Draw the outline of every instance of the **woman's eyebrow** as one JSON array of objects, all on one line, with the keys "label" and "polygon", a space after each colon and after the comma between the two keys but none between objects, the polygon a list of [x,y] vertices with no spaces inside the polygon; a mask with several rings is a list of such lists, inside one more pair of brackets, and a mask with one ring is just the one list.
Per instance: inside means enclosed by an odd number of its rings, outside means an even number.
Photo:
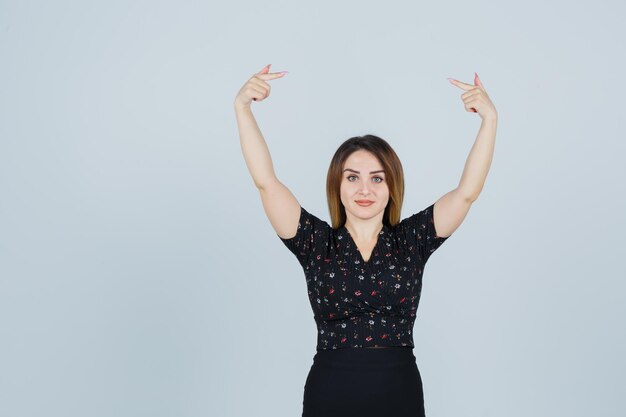
[{"label": "woman's eyebrow", "polygon": [[[344,169],[344,173],[346,171],[349,171],[360,174],[360,172],[349,168]],[[378,173],[380,172],[384,173],[386,171],[382,170],[379,170],[375,171],[371,171],[370,174]]]}]

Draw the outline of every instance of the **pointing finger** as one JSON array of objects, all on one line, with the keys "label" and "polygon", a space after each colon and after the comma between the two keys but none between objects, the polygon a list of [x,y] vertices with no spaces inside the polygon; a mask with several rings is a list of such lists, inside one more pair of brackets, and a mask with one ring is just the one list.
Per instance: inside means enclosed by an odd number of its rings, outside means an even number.
[{"label": "pointing finger", "polygon": [[288,71],[284,71],[276,73],[269,73],[269,67],[273,64],[268,64],[259,72],[254,75],[258,77],[258,78],[264,81],[265,81],[277,78],[282,76],[289,72]]},{"label": "pointing finger", "polygon": [[269,74],[261,74],[257,75],[257,78],[259,78],[264,81],[275,80],[273,79],[279,78],[290,72],[288,71],[282,71],[280,72],[273,72]]},{"label": "pointing finger", "polygon": [[257,77],[262,80],[266,81],[282,77],[283,76],[289,72],[287,71],[281,71],[283,72],[273,73],[257,74]]},{"label": "pointing finger", "polygon": [[475,85],[467,84],[452,78],[448,78],[449,81],[454,85],[466,91],[467,91],[476,87]]}]

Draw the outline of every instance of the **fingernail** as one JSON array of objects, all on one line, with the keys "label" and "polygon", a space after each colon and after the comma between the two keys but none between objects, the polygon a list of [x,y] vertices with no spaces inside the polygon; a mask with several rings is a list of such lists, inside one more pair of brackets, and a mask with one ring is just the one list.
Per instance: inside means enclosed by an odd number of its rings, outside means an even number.
[{"label": "fingernail", "polygon": [[454,79],[449,77],[447,78],[450,82],[454,81]]},{"label": "fingernail", "polygon": [[288,71],[283,71],[279,73],[283,75],[288,73]]}]

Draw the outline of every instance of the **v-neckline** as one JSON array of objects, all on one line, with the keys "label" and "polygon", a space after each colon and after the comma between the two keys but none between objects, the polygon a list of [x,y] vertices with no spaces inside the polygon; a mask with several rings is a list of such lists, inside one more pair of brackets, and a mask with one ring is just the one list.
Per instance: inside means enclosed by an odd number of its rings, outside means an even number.
[{"label": "v-neckline", "polygon": [[356,253],[360,260],[364,265],[369,266],[374,257],[381,240],[384,232],[386,228],[384,224],[382,228],[378,233],[375,245],[373,247],[369,257],[367,261],[363,258],[363,255],[359,249],[355,241],[345,225],[342,227],[351,243],[353,247],[352,251]]}]

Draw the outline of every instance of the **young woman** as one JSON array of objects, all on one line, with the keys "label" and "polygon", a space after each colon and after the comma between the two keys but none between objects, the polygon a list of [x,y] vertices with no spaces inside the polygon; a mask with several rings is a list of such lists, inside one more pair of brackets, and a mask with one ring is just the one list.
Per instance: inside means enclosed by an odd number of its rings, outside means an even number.
[{"label": "young woman", "polygon": [[458,186],[424,209],[400,221],[404,190],[403,168],[398,157],[387,141],[372,135],[353,137],[341,144],[332,159],[327,174],[327,197],[332,226],[303,208],[290,191],[276,178],[268,149],[251,111],[251,101],[262,101],[270,95],[269,81],[284,76],[285,72],[269,73],[269,65],[248,80],[238,93],[234,102],[242,150],[247,166],[260,193],[264,209],[279,238],[296,257],[305,274],[310,302],[318,329],[316,353],[304,387],[303,417],[355,416],[364,417],[373,416],[416,417],[425,415],[422,382],[413,351],[414,345],[412,332],[421,293],[424,266],[431,254],[458,228],[481,191],[492,160],[498,114],[476,74],[474,86],[451,79],[451,83],[466,91],[461,96],[466,110],[478,113],[483,121]]}]

